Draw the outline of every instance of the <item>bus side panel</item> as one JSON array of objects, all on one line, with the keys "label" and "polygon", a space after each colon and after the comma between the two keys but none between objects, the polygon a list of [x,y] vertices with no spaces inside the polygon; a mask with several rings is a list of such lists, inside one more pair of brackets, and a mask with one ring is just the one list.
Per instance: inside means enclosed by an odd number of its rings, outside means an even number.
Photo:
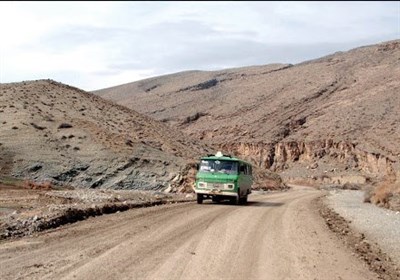
[{"label": "bus side panel", "polygon": [[241,196],[244,196],[251,192],[252,179],[252,176],[250,175],[245,174],[241,174],[238,181],[241,193]]},{"label": "bus side panel", "polygon": [[245,194],[246,194],[250,193],[251,189],[252,181],[252,176],[250,175],[245,175],[245,185],[246,187],[245,191],[246,189]]}]

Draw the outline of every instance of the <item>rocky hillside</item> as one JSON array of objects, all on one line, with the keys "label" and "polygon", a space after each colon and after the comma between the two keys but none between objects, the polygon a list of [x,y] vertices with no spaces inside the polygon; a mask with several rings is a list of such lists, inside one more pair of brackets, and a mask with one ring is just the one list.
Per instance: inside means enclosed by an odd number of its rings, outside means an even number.
[{"label": "rocky hillside", "polygon": [[11,176],[62,185],[77,187],[131,189],[149,189],[156,190],[181,183],[188,171],[193,159],[211,150],[192,140],[179,131],[125,107],[121,106],[92,94],[51,80],[40,80],[27,82],[4,84],[0,84],[0,176]]},{"label": "rocky hillside", "polygon": [[328,56],[294,65],[288,64],[278,64],[213,71],[192,71],[152,78],[111,88],[95,91],[98,95],[128,106],[140,112],[178,128],[194,138],[246,157],[261,168],[278,171],[286,181],[302,180],[335,184],[362,183],[389,178],[400,179],[400,78],[400,39],[374,45],[361,47],[345,52],[338,52]]}]

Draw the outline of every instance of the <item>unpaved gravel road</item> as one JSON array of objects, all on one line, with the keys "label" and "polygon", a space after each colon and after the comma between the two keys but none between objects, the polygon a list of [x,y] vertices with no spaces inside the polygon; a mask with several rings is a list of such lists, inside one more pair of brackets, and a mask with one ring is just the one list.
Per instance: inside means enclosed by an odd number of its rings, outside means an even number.
[{"label": "unpaved gravel road", "polygon": [[0,244],[0,279],[199,279],[370,279],[377,279],[377,275],[368,270],[367,266],[355,257],[326,226],[323,219],[319,215],[313,199],[321,195],[321,191],[305,188],[296,188],[287,192],[262,195],[250,195],[248,206],[239,206],[224,204],[213,204],[207,201],[201,205],[193,203],[176,204],[131,210],[125,212],[101,216],[14,241],[7,241]]}]

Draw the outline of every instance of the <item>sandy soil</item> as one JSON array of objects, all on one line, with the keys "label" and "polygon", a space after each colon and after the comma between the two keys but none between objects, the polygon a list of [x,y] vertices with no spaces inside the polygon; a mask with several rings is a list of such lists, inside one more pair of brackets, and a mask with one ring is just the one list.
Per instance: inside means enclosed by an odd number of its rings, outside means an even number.
[{"label": "sandy soil", "polygon": [[323,192],[308,188],[297,188],[286,192],[251,195],[248,206],[237,206],[207,202],[201,205],[193,203],[174,204],[134,210],[94,218],[12,241],[8,241],[0,243],[0,279],[6,279],[379,279],[377,274],[371,272],[363,261],[355,257],[351,249],[347,248],[337,236],[329,230],[324,220],[319,214],[316,200]]}]

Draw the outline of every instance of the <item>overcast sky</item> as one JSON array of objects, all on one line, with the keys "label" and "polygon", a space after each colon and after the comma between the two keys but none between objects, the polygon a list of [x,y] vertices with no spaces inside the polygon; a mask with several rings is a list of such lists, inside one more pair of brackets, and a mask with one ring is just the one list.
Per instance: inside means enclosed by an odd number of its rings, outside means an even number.
[{"label": "overcast sky", "polygon": [[187,70],[214,70],[226,68],[274,63],[296,63],[361,46],[400,38],[400,1],[330,2],[247,2],[196,2],[149,1],[141,2],[0,2],[0,83],[50,78],[88,91],[122,84],[150,77]]}]

